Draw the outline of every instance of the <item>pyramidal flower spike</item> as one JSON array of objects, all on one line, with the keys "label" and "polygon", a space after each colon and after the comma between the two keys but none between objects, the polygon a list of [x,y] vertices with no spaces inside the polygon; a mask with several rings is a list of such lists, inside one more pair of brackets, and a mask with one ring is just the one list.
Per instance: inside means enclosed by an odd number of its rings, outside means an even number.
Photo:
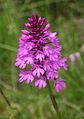
[{"label": "pyramidal flower spike", "polygon": [[[67,65],[66,63],[67,59],[66,58],[62,56],[61,51],[62,47],[63,46],[59,45],[59,40],[57,36],[57,34],[55,31],[54,33],[50,32],[50,24],[46,24],[46,19],[41,17],[36,16],[38,15],[33,14],[31,18],[28,18],[28,23],[25,24],[25,30],[22,30],[22,34],[20,38],[19,39],[19,46],[16,61],[15,65],[19,67],[21,70],[19,76],[19,80],[18,80],[20,83],[24,81],[26,82],[26,84],[34,83],[34,86],[39,88],[43,88],[47,86],[46,80],[51,81],[53,81],[54,85],[53,85],[56,91],[57,92],[61,92],[63,88],[67,87],[66,86],[65,81],[64,81],[60,78],[59,77],[59,73],[61,68],[67,69]],[[27,69],[26,67],[29,65],[31,65],[31,68]]]},{"label": "pyramidal flower spike", "polygon": [[[61,53],[62,47],[59,43],[59,40],[57,36],[57,34],[55,31],[54,33],[50,32],[50,24],[46,24],[46,18],[38,17],[37,15],[33,14],[31,18],[28,18],[28,23],[25,24],[26,29],[22,30],[22,34],[20,38],[19,39],[19,46],[16,61],[15,65],[18,66],[21,70],[19,76],[19,80],[18,78],[19,83],[22,83],[24,80],[29,86],[29,84],[34,83],[34,86],[39,88],[39,89],[43,88],[47,86],[49,91],[50,97],[54,108],[57,113],[59,119],[62,119],[60,113],[55,97],[53,94],[52,89],[49,83],[50,82],[52,81],[54,83],[53,85],[56,92],[62,92],[63,89],[66,88],[66,84],[59,76],[60,69],[62,68],[65,70],[67,70],[67,66],[66,61],[68,60],[64,57],[63,57]],[[32,66],[28,69],[28,65]]]}]

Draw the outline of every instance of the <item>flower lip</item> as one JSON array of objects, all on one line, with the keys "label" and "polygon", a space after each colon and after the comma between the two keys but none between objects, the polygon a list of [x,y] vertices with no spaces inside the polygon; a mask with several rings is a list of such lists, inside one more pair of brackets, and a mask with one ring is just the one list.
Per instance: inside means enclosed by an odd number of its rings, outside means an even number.
[{"label": "flower lip", "polygon": [[62,92],[63,88],[66,88],[66,84],[65,81],[64,81],[60,78],[56,80],[54,85],[56,90],[56,92]]},{"label": "flower lip", "polygon": [[33,71],[33,75],[39,77],[44,74],[44,70],[43,69],[38,67],[39,68],[37,68]]},{"label": "flower lip", "polygon": [[44,60],[45,56],[43,53],[44,52],[38,51],[36,54],[36,59],[40,61]]},{"label": "flower lip", "polygon": [[20,74],[19,75],[20,77],[18,81],[21,83],[21,82],[26,81],[27,85],[28,84],[34,81],[34,77],[33,77],[32,73],[27,71],[21,70]]},{"label": "flower lip", "polygon": [[43,87],[46,87],[46,82],[44,80],[40,79],[38,80],[34,83],[35,87],[37,87],[38,85],[39,89]]}]

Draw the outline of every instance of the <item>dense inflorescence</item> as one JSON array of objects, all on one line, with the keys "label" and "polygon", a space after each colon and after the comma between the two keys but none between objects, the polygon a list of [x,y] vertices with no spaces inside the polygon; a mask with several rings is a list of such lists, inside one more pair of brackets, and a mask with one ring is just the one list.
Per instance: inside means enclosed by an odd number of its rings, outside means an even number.
[{"label": "dense inflorescence", "polygon": [[[54,83],[53,87],[54,86],[57,92],[62,91],[62,89],[66,87],[66,85],[64,81],[60,78],[59,79],[59,74],[60,68],[64,68],[66,71],[67,67],[66,60],[65,56],[63,59],[61,52],[60,52],[62,48],[60,44],[59,46],[59,41],[57,35],[56,37],[56,33],[57,32],[53,33],[49,31],[50,27],[50,24],[47,24],[46,26],[46,19],[44,18],[39,17],[36,15],[32,15],[32,17],[27,19],[30,22],[25,24],[27,30],[22,30],[22,35],[19,39],[19,47],[17,56],[16,61],[16,66],[19,66],[21,69],[21,71],[19,75],[20,76],[19,81],[20,82],[26,81],[27,84],[29,84],[32,82],[34,82],[34,85],[40,87],[38,88],[46,87],[47,83],[46,84],[46,80],[52,80]],[[28,69],[27,67],[30,63],[31,67]]]}]

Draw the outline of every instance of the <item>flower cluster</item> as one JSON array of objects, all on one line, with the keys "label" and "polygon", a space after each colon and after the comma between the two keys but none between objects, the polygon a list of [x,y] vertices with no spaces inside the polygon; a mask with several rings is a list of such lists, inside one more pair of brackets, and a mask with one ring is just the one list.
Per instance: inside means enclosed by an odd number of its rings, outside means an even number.
[{"label": "flower cluster", "polygon": [[72,64],[74,64],[76,60],[80,60],[79,61],[81,60],[80,52],[78,52],[70,54],[69,58],[70,58]]},{"label": "flower cluster", "polygon": [[[63,58],[61,52],[60,52],[62,48],[60,44],[59,46],[59,41],[57,35],[56,37],[56,32],[53,33],[49,31],[50,27],[50,24],[47,24],[46,26],[46,19],[41,17],[39,17],[36,15],[32,15],[32,17],[30,18],[28,18],[29,23],[26,23],[25,26],[27,30],[22,30],[22,34],[20,38],[19,39],[19,47],[17,56],[16,61],[16,66],[19,66],[21,69],[21,71],[19,75],[20,76],[19,81],[20,82],[26,81],[27,84],[29,84],[32,82],[34,82],[34,85],[40,87],[38,88],[46,87],[46,80],[51,80],[54,82],[54,86],[57,92],[62,91],[62,89],[66,87],[66,85],[64,81],[60,78],[59,79],[59,74],[60,68],[64,68],[65,70],[67,69],[66,58]],[[31,66],[28,70],[28,67],[30,63]]]}]

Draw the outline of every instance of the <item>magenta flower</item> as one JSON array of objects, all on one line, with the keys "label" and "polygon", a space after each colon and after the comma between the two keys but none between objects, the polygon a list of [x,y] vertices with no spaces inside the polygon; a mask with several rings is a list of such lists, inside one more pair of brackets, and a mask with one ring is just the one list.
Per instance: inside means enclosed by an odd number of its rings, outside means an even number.
[{"label": "magenta flower", "polygon": [[71,54],[69,57],[71,61],[72,64],[74,64],[76,60],[80,60],[81,59],[80,52],[76,52],[76,53]]},{"label": "magenta flower", "polygon": [[60,78],[58,79],[57,79],[54,85],[57,92],[62,92],[63,88],[66,88],[66,83]]},{"label": "magenta flower", "polygon": [[40,79],[38,80],[34,83],[35,87],[38,86],[39,88],[46,87],[46,83],[45,80]]},{"label": "magenta flower", "polygon": [[18,75],[20,76],[19,81],[20,83],[25,80],[27,84],[28,84],[34,80],[34,78],[31,73],[31,72],[21,70],[21,73]]},{"label": "magenta flower", "polygon": [[47,71],[46,75],[47,73],[46,77],[47,75],[47,79],[51,80],[55,80],[53,79],[58,78],[58,71],[51,70]]},{"label": "magenta flower", "polygon": [[44,70],[39,67],[40,68],[37,68],[32,72],[34,76],[40,77],[40,76],[44,74]]},{"label": "magenta flower", "polygon": [[[59,44],[59,40],[57,36],[56,37],[57,32],[53,33],[49,31],[50,27],[50,24],[47,24],[46,26],[46,19],[44,18],[39,17],[36,15],[32,15],[32,17],[27,19],[30,22],[25,24],[26,30],[22,30],[22,34],[20,38],[19,39],[19,47],[16,60],[16,61],[15,65],[22,69],[19,76],[20,76],[19,81],[20,82],[26,81],[27,84],[29,84],[32,82],[34,82],[34,85],[40,87],[38,88],[46,87],[46,80],[53,80],[54,84],[54,86],[57,92],[62,91],[62,89],[66,87],[64,82],[60,80],[59,79],[59,72],[61,68],[67,69],[66,58],[63,58],[62,54],[61,53],[62,46],[60,45]],[[29,65],[31,65],[31,68],[29,68],[29,71],[26,67]]]}]

